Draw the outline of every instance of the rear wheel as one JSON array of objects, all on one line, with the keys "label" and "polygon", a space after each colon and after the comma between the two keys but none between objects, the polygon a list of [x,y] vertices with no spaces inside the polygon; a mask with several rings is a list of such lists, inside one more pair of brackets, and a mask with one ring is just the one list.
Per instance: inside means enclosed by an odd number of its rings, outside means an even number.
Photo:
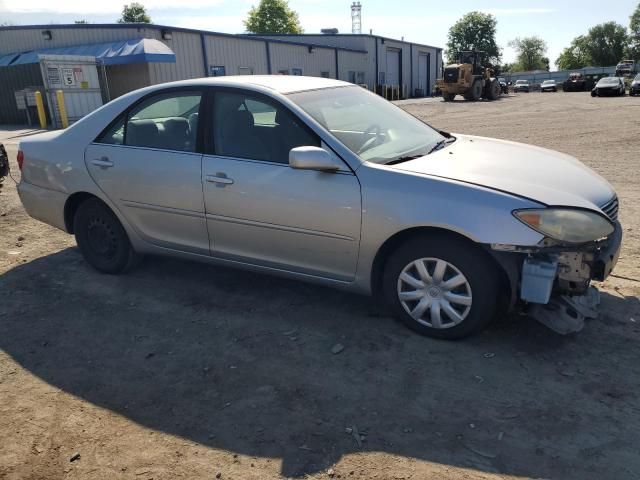
[{"label": "rear wheel", "polygon": [[446,339],[456,339],[475,333],[487,325],[494,315],[498,297],[498,277],[495,265],[487,258],[485,253],[462,240],[444,235],[423,235],[410,240],[393,253],[386,264],[383,280],[383,289],[386,302],[396,318],[415,331],[424,335]]},{"label": "rear wheel", "polygon": [[102,202],[96,198],[85,200],[78,208],[74,217],[74,232],[78,246],[86,261],[99,271],[110,274],[122,273],[134,264],[137,258],[126,233],[120,222],[110,209]]}]

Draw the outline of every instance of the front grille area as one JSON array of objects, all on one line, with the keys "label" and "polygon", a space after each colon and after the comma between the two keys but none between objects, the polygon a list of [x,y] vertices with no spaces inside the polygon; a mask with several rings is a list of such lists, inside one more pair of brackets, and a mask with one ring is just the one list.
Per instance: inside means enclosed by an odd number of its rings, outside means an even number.
[{"label": "front grille area", "polygon": [[619,204],[617,196],[613,196],[615,197],[607,203],[600,208],[613,222],[617,221],[618,215]]},{"label": "front grille area", "polygon": [[444,74],[444,79],[445,83],[456,83],[458,82],[459,74],[459,69],[457,68],[446,68]]}]

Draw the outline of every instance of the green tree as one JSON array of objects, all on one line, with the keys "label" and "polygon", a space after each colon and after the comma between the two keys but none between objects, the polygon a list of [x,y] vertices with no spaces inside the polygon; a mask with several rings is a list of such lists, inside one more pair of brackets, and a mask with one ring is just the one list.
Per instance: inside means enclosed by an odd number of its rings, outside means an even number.
[{"label": "green tree", "polygon": [[516,38],[509,42],[509,46],[515,49],[517,54],[517,58],[516,62],[518,70],[524,71],[528,71],[544,69],[549,70],[549,59],[545,55],[548,47],[545,41],[539,37],[535,36],[530,37]]},{"label": "green tree", "polygon": [[499,65],[495,75],[499,75],[516,71],[514,68],[515,64],[513,63],[506,63]]},{"label": "green tree", "polygon": [[628,57],[637,61],[640,61],[640,4],[639,4],[630,18],[629,33],[629,43],[627,53],[627,57]]},{"label": "green tree", "polygon": [[588,49],[588,40],[587,36],[577,36],[571,43],[569,47],[565,48],[556,60],[556,64],[558,68],[564,70],[579,69],[593,65]]},{"label": "green tree", "polygon": [[151,23],[151,19],[147,12],[145,7],[141,3],[133,2],[128,5],[126,4],[123,6],[122,15],[118,22],[119,23]]},{"label": "green tree", "polygon": [[493,65],[499,64],[501,57],[501,53],[496,41],[496,37],[497,19],[493,15],[475,11],[466,14],[449,29],[446,54],[450,63],[456,62],[460,51],[473,50],[483,51],[487,53],[489,62]]},{"label": "green tree", "polygon": [[628,38],[626,28],[618,23],[612,21],[597,25],[591,28],[587,36],[587,40],[586,49],[592,61],[592,66],[610,66],[615,65],[621,60],[624,55],[628,45]]},{"label": "green tree", "polygon": [[281,33],[298,34],[303,32],[297,12],[293,11],[286,0],[260,0],[258,7],[252,6],[244,23],[245,27],[248,32],[260,34]]}]

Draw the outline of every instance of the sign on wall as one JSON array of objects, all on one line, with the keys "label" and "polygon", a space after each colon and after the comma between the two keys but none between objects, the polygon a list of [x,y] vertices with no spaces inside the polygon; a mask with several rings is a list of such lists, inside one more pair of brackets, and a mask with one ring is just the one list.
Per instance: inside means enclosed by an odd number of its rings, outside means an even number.
[{"label": "sign on wall", "polygon": [[59,68],[55,67],[49,67],[46,69],[47,73],[48,83],[53,87],[62,85]]},{"label": "sign on wall", "polygon": [[210,66],[210,75],[214,77],[223,76],[227,75],[226,74],[226,70],[225,66]]},{"label": "sign on wall", "polygon": [[63,68],[61,69],[62,73],[63,84],[68,87],[72,87],[76,85],[76,79],[74,73],[74,69],[72,68]]}]

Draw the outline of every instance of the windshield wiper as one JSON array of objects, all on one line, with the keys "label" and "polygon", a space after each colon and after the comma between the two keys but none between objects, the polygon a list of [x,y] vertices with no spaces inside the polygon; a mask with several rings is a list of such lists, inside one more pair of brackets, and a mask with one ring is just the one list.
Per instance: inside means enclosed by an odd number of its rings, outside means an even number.
[{"label": "windshield wiper", "polygon": [[418,154],[420,155],[412,155],[400,157],[389,161],[384,164],[386,165],[392,165],[401,163],[419,158],[423,157],[424,155],[422,154]]},{"label": "windshield wiper", "polygon": [[444,146],[450,143],[452,143],[456,141],[456,137],[450,137],[442,140],[438,142],[431,148],[427,154],[428,155],[443,148],[444,148]]},{"label": "windshield wiper", "polygon": [[418,154],[403,156],[389,161],[384,164],[387,165],[392,165],[401,163],[417,159],[430,154],[434,152],[443,148],[447,144],[455,142],[456,138],[451,136],[442,140],[438,142],[425,154]]}]

